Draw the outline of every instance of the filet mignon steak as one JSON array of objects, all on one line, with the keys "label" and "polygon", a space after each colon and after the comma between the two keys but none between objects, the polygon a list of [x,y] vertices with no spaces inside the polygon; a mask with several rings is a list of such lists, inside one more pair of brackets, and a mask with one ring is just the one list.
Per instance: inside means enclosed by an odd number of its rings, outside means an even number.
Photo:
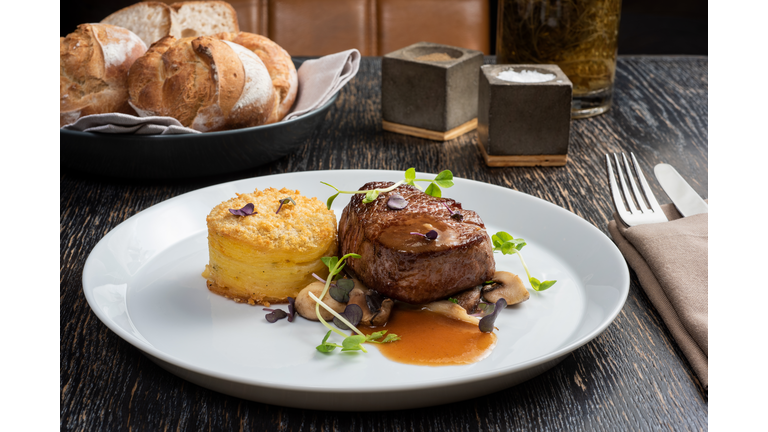
[{"label": "filet mignon steak", "polygon": [[[401,185],[391,192],[381,193],[374,202],[363,204],[364,194],[355,194],[343,211],[338,230],[341,254],[354,253],[361,255],[361,259],[347,259],[346,266],[367,286],[391,298],[413,304],[424,304],[476,286],[492,278],[495,268],[491,240],[480,217],[472,210],[463,210],[461,204],[451,199],[432,197],[410,185]],[[394,210],[388,207],[387,202],[392,194],[400,194],[409,203],[404,209]],[[393,182],[368,182],[360,190],[382,189],[392,186]],[[425,234],[431,230],[437,231],[437,238],[430,240],[413,232]],[[463,218],[451,216],[451,211],[460,213]]]}]

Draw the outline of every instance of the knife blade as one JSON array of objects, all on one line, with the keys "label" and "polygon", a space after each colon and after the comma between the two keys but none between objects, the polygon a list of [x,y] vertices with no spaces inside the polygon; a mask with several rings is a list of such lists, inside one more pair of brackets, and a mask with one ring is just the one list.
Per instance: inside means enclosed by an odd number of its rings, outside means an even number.
[{"label": "knife blade", "polygon": [[672,201],[682,216],[685,217],[708,212],[708,205],[680,175],[670,164],[659,164],[654,167],[654,172],[662,188]]}]

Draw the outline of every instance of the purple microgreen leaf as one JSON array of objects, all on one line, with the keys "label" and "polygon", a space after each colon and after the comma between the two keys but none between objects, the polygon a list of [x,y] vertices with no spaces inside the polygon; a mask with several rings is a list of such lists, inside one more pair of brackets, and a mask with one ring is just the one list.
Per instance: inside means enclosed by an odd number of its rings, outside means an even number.
[{"label": "purple microgreen leaf", "polygon": [[463,216],[460,212],[451,210],[449,206],[444,202],[441,203],[448,209],[450,213],[450,217],[456,220],[461,221],[463,220]]},{"label": "purple microgreen leaf", "polygon": [[354,282],[350,279],[341,279],[334,283],[329,290],[329,293],[333,299],[340,303],[345,303],[349,302],[349,294],[354,287]]},{"label": "purple microgreen leaf", "polygon": [[479,324],[479,328],[481,332],[489,333],[493,332],[494,328],[494,324],[497,317],[502,310],[506,307],[507,303],[505,299],[501,298],[495,304],[494,310],[491,314],[487,315],[480,320]]},{"label": "purple microgreen leaf", "polygon": [[249,203],[240,209],[229,209],[229,212],[234,215],[239,216],[247,216],[258,213],[254,211],[255,206],[251,203]]},{"label": "purple microgreen leaf", "polygon": [[287,317],[288,315],[286,312],[280,309],[275,309],[270,313],[265,316],[266,320],[271,323],[277,322],[276,321]]},{"label": "purple microgreen leaf", "polygon": [[293,321],[295,314],[295,299],[292,297],[287,297],[289,303],[288,307],[289,311],[288,316],[288,321],[291,322]]},{"label": "purple microgreen leaf", "polygon": [[410,232],[411,235],[418,235],[423,237],[428,240],[434,240],[438,237],[438,233],[434,230],[431,230],[424,234],[416,232]]},{"label": "purple microgreen leaf", "polygon": [[400,210],[406,207],[408,203],[401,195],[397,194],[392,194],[388,200],[387,205],[390,209],[395,210]]},{"label": "purple microgreen leaf", "polygon": [[287,197],[280,200],[278,200],[280,204],[276,212],[274,213],[278,214],[284,204],[286,204],[290,203],[294,205],[296,205],[296,203],[291,197]]},{"label": "purple microgreen leaf", "polygon": [[[355,304],[348,304],[345,309],[343,313],[339,314],[342,316],[354,326],[358,326],[362,318],[363,314],[361,307]],[[333,323],[339,328],[343,330],[349,330],[350,328],[340,320],[334,316]]]}]

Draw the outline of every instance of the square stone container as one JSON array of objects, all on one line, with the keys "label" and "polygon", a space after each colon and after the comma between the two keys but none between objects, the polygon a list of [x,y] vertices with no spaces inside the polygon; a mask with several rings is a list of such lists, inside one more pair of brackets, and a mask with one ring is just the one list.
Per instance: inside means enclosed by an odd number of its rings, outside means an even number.
[{"label": "square stone container", "polygon": [[475,129],[477,121],[478,72],[483,63],[483,54],[479,51],[426,42],[420,42],[385,55],[382,60],[382,84],[381,91],[383,126],[386,130],[438,140],[446,140]]},{"label": "square stone container", "polygon": [[[479,72],[478,123],[478,139],[486,164],[490,166],[561,166],[566,165],[571,117],[572,83],[557,65],[538,65],[516,64],[514,65],[483,65]],[[499,78],[499,74],[505,71],[519,72],[532,71],[555,77],[543,82],[514,82]]]}]

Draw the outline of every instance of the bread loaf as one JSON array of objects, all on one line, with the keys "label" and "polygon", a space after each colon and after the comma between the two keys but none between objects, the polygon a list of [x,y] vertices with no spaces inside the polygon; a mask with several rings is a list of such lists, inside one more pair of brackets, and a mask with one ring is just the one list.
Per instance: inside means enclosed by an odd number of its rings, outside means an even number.
[{"label": "bread loaf", "polygon": [[241,45],[258,55],[268,69],[276,93],[277,103],[267,122],[272,123],[282,120],[289,112],[295,100],[298,87],[297,72],[289,54],[281,47],[267,37],[247,32],[237,33],[220,33],[213,36]]},{"label": "bread loaf", "polygon": [[180,2],[169,5],[163,3],[150,1],[137,3],[122,9],[108,16],[100,22],[126,28],[139,35],[148,47],[153,43],[170,34],[176,38],[200,36],[207,36],[221,32],[239,32],[236,10],[229,4],[222,1],[198,1]]},{"label": "bread loaf", "polygon": [[176,118],[185,126],[204,132],[241,128],[265,124],[274,109],[276,101],[272,81],[264,64],[257,55],[239,45],[211,37],[202,37],[177,39],[168,35],[154,44],[131,68],[128,81],[129,91],[129,102],[140,116],[168,116]]},{"label": "bread loaf", "polygon": [[177,38],[201,36],[207,36],[222,32],[239,32],[239,28],[236,11],[229,3],[222,1],[187,1],[170,4],[173,13],[173,25],[170,34]]},{"label": "bread loaf", "polygon": [[170,34],[172,29],[173,22],[172,18],[173,10],[167,4],[158,2],[140,2],[117,11],[102,20],[101,23],[113,25],[125,28],[130,30],[140,37],[148,47],[156,41]]},{"label": "bread loaf", "polygon": [[131,114],[136,114],[128,102],[127,75],[131,66],[146,50],[146,45],[138,36],[126,29],[105,24],[81,24],[76,31],[60,39],[60,127],[71,123],[85,115],[116,112]]}]

